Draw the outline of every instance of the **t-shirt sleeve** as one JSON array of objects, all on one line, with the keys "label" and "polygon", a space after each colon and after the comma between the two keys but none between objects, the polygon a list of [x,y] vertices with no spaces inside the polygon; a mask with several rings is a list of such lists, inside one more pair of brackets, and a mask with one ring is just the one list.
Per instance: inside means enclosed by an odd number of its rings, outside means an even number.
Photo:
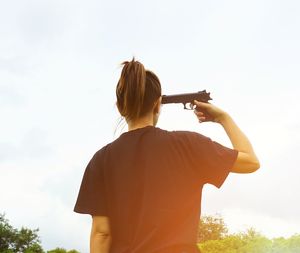
[{"label": "t-shirt sleeve", "polygon": [[215,141],[210,138],[198,133],[192,132],[187,132],[186,135],[188,145],[187,148],[187,152],[189,152],[189,159],[191,159],[192,165],[192,169],[194,173],[204,184],[207,183],[212,184],[219,188],[221,187],[228,175],[233,165],[237,158],[238,151],[227,147]]},{"label": "t-shirt sleeve", "polygon": [[75,212],[79,213],[95,215],[104,216],[108,216],[107,209],[107,202],[104,182],[103,173],[103,169],[101,166],[101,162],[96,157],[97,152],[92,159],[91,159],[86,168],[83,177],[77,199],[74,209]]}]

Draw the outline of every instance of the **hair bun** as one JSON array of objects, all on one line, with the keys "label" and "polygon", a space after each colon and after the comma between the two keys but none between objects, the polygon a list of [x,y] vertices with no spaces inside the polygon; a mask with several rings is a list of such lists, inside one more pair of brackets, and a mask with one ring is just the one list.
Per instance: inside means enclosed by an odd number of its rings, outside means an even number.
[{"label": "hair bun", "polygon": [[[149,109],[147,105],[145,109],[144,101],[146,96],[147,101],[150,99],[147,99],[149,91],[148,82],[148,76],[150,72],[145,70],[144,65],[133,57],[132,61],[125,61],[121,64],[123,67],[120,78],[116,87],[117,103],[118,108],[122,116],[124,116],[127,120],[131,120],[136,119],[144,114],[144,111]],[[159,89],[160,91],[160,84],[158,79],[155,75],[156,78],[149,80],[155,79],[156,84],[158,81]],[[151,76],[154,75],[151,71]],[[147,89],[147,95],[145,93]]]}]

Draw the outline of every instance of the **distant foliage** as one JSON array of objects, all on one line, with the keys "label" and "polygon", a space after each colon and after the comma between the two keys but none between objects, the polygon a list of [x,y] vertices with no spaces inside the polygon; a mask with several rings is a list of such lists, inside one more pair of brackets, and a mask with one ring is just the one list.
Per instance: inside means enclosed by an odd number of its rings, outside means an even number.
[{"label": "distant foliage", "polygon": [[228,232],[228,230],[225,224],[223,218],[219,215],[215,215],[217,216],[202,216],[199,222],[198,229],[197,242],[199,243],[211,240],[218,240],[222,239],[227,236]]},{"label": "distant foliage", "polygon": [[[33,229],[33,230],[23,227],[19,230],[14,228],[10,225],[8,220],[6,219],[4,214],[0,214],[0,253],[46,253],[42,248],[38,234],[39,229]],[[47,253],[81,253],[73,249],[69,251],[61,248],[57,248],[53,250],[47,251]]]},{"label": "distant foliage", "polygon": [[0,214],[0,252],[5,253],[43,253],[43,250],[40,244],[39,236],[37,235],[38,229],[31,230],[23,227],[19,230],[12,227],[5,218],[4,214]]},{"label": "distant foliage", "polygon": [[67,251],[66,249],[62,248],[56,248],[56,249],[48,251],[46,252],[49,253],[81,253],[79,251],[73,250]]},{"label": "distant foliage", "polygon": [[[199,227],[203,229],[205,228],[204,233],[209,236],[205,236],[199,237],[203,240],[198,245],[202,253],[300,253],[300,235],[295,235],[287,239],[283,238],[279,238],[269,239],[264,236],[256,231],[252,227],[245,232],[234,234],[228,234],[226,226],[221,218],[218,216],[217,218],[211,217],[208,219],[206,216],[199,224],[205,224],[205,226]],[[224,233],[220,233],[220,231],[224,231]],[[202,231],[199,228],[199,233]],[[210,238],[216,238],[214,239],[208,239]],[[212,224],[215,222],[217,224]]]},{"label": "distant foliage", "polygon": [[245,233],[243,233],[228,235],[224,238],[220,240],[212,240],[199,244],[199,246],[203,253],[221,253],[219,252],[226,253],[266,253],[270,251],[268,251],[272,246],[272,242],[267,238],[254,231],[252,228]]},{"label": "distant foliage", "polygon": [[298,234],[295,235],[287,239],[280,237],[282,238],[277,238],[273,239],[273,247],[271,252],[274,253],[280,253],[284,252],[291,253],[296,253],[300,252],[300,235]]}]

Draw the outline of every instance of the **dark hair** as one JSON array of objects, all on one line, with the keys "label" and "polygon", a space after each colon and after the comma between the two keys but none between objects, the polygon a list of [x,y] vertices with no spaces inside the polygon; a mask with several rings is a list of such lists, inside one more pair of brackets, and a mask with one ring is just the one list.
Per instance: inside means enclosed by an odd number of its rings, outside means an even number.
[{"label": "dark hair", "polygon": [[122,63],[123,67],[120,78],[117,85],[116,89],[117,103],[118,108],[122,116],[129,120],[134,120],[145,115],[150,112],[153,107],[155,102],[161,95],[161,87],[160,82],[157,76],[151,71],[145,69],[143,64],[133,58],[132,61],[126,61]]}]

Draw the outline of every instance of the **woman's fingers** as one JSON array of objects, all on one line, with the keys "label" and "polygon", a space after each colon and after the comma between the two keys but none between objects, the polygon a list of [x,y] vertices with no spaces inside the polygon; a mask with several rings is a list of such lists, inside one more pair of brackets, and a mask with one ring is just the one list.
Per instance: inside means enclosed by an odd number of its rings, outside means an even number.
[{"label": "woman's fingers", "polygon": [[198,117],[199,124],[200,123],[207,121],[206,120],[206,118],[204,117]]},{"label": "woman's fingers", "polygon": [[194,112],[197,116],[201,116],[205,114],[204,113],[200,111],[194,110]]},{"label": "woman's fingers", "polygon": [[198,120],[200,123],[204,121],[205,121],[206,117],[205,119],[204,113],[200,111],[194,110],[195,115],[197,116]]},{"label": "woman's fingers", "polygon": [[219,122],[219,118],[224,114],[224,111],[217,107],[212,104],[198,101],[196,100],[194,100],[194,104],[196,105],[195,113],[199,121],[204,122],[202,121],[206,121]]}]

